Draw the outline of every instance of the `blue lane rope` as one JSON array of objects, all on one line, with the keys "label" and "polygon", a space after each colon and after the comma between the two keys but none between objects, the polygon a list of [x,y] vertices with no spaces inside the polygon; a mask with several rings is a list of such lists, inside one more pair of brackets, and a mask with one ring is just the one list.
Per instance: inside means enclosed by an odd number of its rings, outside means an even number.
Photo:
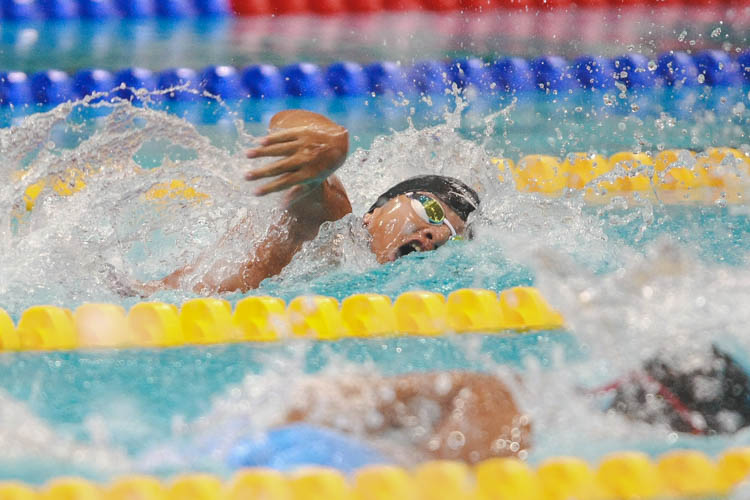
[{"label": "blue lane rope", "polygon": [[[586,55],[570,61],[558,56],[543,56],[530,61],[514,57],[487,62],[474,58],[457,59],[452,61],[421,61],[408,68],[392,62],[376,62],[365,66],[349,61],[338,62],[326,67],[304,62],[280,68],[265,63],[240,69],[230,66],[211,66],[200,71],[187,68],[168,69],[158,73],[142,68],[126,68],[114,73],[101,69],[86,69],[72,75],[56,70],[48,70],[29,75],[16,71],[0,72],[0,106],[54,105],[90,94],[117,88],[116,95],[126,99],[135,99],[131,88],[166,89],[181,85],[231,101],[247,98],[266,99],[289,97],[313,98],[339,96],[362,96],[384,94],[417,94],[440,95],[453,86],[460,88],[474,87],[484,94],[516,94],[536,92],[564,93],[577,88],[606,92],[618,92],[624,87],[633,93],[656,87],[730,87],[750,84],[750,49],[735,58],[723,51],[709,50],[692,55],[682,52],[664,53],[652,60],[640,54],[630,54],[614,58]],[[197,99],[193,92],[175,91],[160,98],[167,101],[188,101]]]},{"label": "blue lane rope", "polygon": [[232,14],[232,10],[228,0],[0,0],[0,18],[4,21],[31,21],[45,19],[71,19],[75,18],[90,19],[104,19],[116,16],[128,18],[142,18],[146,17],[179,18],[199,16],[223,16]]}]

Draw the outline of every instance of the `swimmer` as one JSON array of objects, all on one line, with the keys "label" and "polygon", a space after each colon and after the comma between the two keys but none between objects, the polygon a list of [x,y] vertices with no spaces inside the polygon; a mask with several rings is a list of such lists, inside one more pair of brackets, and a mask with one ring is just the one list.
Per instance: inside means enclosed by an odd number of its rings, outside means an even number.
[{"label": "swimmer", "polygon": [[[280,219],[272,223],[265,238],[243,264],[228,276],[217,277],[217,273],[207,272],[192,289],[197,293],[245,292],[258,287],[263,279],[279,274],[307,241],[314,239],[323,223],[338,220],[353,211],[345,188],[334,172],[344,163],[348,150],[348,131],[320,114],[302,110],[287,110],[278,113],[271,119],[269,134],[260,141],[260,146],[247,152],[247,158],[276,157],[281,159],[248,172],[246,180],[268,179],[254,192],[258,197],[285,190],[284,204],[286,209]],[[479,205],[480,200],[476,192],[458,179],[433,174],[411,178],[397,184],[381,195],[363,217],[363,223],[370,235],[370,248],[379,263],[389,262],[412,252],[432,251],[450,240],[468,236],[467,218]],[[194,274],[204,259],[211,255],[209,250],[193,264],[177,270],[161,280],[142,284],[124,283],[122,278],[115,279],[118,293],[142,295],[147,296],[159,290],[181,288],[183,277]],[[247,217],[225,235],[224,240],[247,230],[251,221]],[[220,263],[215,268],[226,267]]]},{"label": "swimmer", "polygon": [[520,411],[508,386],[499,378],[490,374],[474,372],[439,372],[435,373],[416,373],[392,377],[313,378],[293,390],[292,405],[283,424],[303,422],[368,439],[377,440],[382,437],[395,442],[402,451],[406,448],[412,451],[410,459],[452,459],[473,463],[492,457],[521,456],[530,447],[531,426],[529,418]]},{"label": "swimmer", "polygon": [[[492,457],[525,456],[532,447],[532,420],[517,404],[510,386],[499,377],[484,372],[457,372],[416,373],[392,377],[360,376],[342,378],[314,377],[291,389],[292,406],[278,425],[285,429],[301,424],[330,430],[360,441],[362,448],[374,443],[395,442],[391,455],[401,455],[401,460],[449,459],[475,463]],[[750,377],[734,358],[714,345],[710,351],[690,363],[659,357],[648,360],[637,371],[601,388],[581,390],[583,394],[594,396],[604,411],[616,413],[630,420],[661,426],[669,431],[699,435],[730,435],[750,426]],[[523,380],[517,377],[514,386],[523,388]]]}]

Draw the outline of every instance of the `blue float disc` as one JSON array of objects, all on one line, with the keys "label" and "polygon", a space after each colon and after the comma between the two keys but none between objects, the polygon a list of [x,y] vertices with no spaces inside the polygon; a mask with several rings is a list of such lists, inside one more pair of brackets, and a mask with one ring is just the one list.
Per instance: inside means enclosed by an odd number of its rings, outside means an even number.
[{"label": "blue float disc", "polygon": [[116,14],[116,10],[111,0],[79,0],[79,12],[81,17],[92,19],[102,19],[107,18]]},{"label": "blue float disc", "polygon": [[630,89],[640,90],[653,87],[656,82],[655,66],[649,67],[649,59],[641,54],[628,54],[614,59],[613,64],[615,75],[615,79],[625,84]]},{"label": "blue float disc", "polygon": [[194,8],[200,15],[207,16],[221,16],[230,14],[232,10],[228,0],[194,0]]},{"label": "blue float disc", "polygon": [[717,50],[707,50],[701,52],[694,56],[694,60],[697,66],[699,76],[703,74],[704,83],[711,86],[728,86],[735,85],[741,82],[742,80],[738,63],[734,62],[726,52]]},{"label": "blue float disc", "polygon": [[[155,11],[154,5],[151,0],[115,0],[115,4],[120,14],[125,17],[137,18],[153,16]],[[154,0],[157,2],[161,0]]]},{"label": "blue float disc", "polygon": [[578,57],[573,63],[573,69],[576,80],[581,87],[587,89],[606,90],[614,87],[614,75],[615,71],[611,60],[601,56],[589,56]]},{"label": "blue float disc", "polygon": [[0,72],[0,106],[23,106],[32,103],[32,92],[29,78],[24,72],[12,71],[10,72]]},{"label": "blue float disc", "polygon": [[72,99],[72,87],[70,78],[66,73],[56,70],[46,70],[33,75],[31,79],[31,85],[32,95],[35,103],[43,105],[55,106],[61,103]]},{"label": "blue float disc", "polygon": [[265,64],[248,66],[242,71],[241,80],[245,89],[252,98],[260,99],[267,98],[276,98],[284,96],[284,84],[280,70],[276,66]]},{"label": "blue float disc", "polygon": [[356,96],[365,94],[367,90],[367,78],[362,66],[356,63],[344,61],[335,63],[328,67],[325,77],[326,82],[333,93],[338,96]]},{"label": "blue float disc", "polygon": [[155,3],[155,12],[158,16],[168,18],[180,18],[189,16],[195,14],[192,3],[188,0],[157,0]]},{"label": "blue float disc", "polygon": [[[190,89],[198,90],[199,76],[195,71],[189,68],[176,68],[163,71],[158,75],[157,88],[160,90],[172,89],[170,88],[185,86]],[[193,101],[198,97],[195,93],[188,91],[176,91],[163,94],[163,97],[168,100],[179,101]]]},{"label": "blue float disc", "polygon": [[88,69],[77,72],[74,76],[72,82],[73,89],[77,97],[81,98],[89,94],[96,92],[109,92],[115,87],[114,78],[112,74],[108,71],[100,69]]},{"label": "blue float disc", "polygon": [[478,89],[485,90],[489,89],[490,81],[490,76],[487,69],[487,65],[481,59],[475,58],[465,58],[452,61],[449,67],[449,79],[460,88],[474,87]]},{"label": "blue float disc", "polygon": [[490,66],[491,79],[495,83],[497,92],[515,93],[518,92],[526,92],[534,89],[534,78],[528,61],[522,58],[515,57],[498,60]]},{"label": "blue float disc", "polygon": [[659,58],[656,71],[659,78],[663,81],[665,85],[674,86],[693,86],[698,84],[698,69],[692,57],[684,52],[663,53]]},{"label": "blue float disc", "polygon": [[367,65],[364,70],[368,80],[368,90],[376,94],[396,93],[403,92],[404,94],[408,93],[409,89],[402,67],[395,63],[388,61],[377,62]]},{"label": "blue float disc", "polygon": [[1,17],[5,20],[20,21],[37,19],[39,16],[38,6],[34,0],[0,0],[0,11]]},{"label": "blue float disc", "polygon": [[737,60],[740,72],[746,83],[750,83],[750,50],[747,50],[740,55]]},{"label": "blue float disc", "polygon": [[421,61],[414,65],[409,73],[409,78],[418,92],[425,94],[431,94],[442,93],[447,87],[447,76],[448,70],[443,63],[436,61]]},{"label": "blue float disc", "polygon": [[286,95],[294,97],[318,97],[325,94],[325,84],[321,70],[317,65],[310,63],[299,63],[285,67],[282,71],[282,76],[284,81]]},{"label": "blue float disc", "polygon": [[68,19],[76,17],[78,14],[77,4],[72,0],[38,0],[39,7],[45,17],[52,19]]},{"label": "blue float disc", "polygon": [[240,78],[236,69],[231,66],[210,66],[202,71],[199,78],[199,84],[202,89],[215,96],[218,96],[225,100],[234,100],[243,97],[244,93],[240,82]]},{"label": "blue float disc", "polygon": [[135,67],[124,69],[116,73],[114,79],[116,87],[122,84],[128,88],[122,88],[117,90],[116,95],[124,99],[132,100],[135,96],[132,90],[145,89],[151,91],[156,90],[156,80],[152,72],[148,69]]},{"label": "blue float disc", "polygon": [[544,56],[531,61],[530,65],[533,77],[536,85],[538,89],[561,92],[572,88],[572,79],[568,62],[564,59],[558,56]]}]

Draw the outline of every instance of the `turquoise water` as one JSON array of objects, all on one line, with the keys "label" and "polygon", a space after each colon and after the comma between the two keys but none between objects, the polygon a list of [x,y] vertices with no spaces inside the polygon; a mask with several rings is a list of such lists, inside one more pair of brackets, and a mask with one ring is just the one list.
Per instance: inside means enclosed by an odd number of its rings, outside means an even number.
[{"label": "turquoise water", "polygon": [[574,339],[563,331],[523,335],[493,335],[467,339],[459,337],[443,338],[402,338],[367,340],[353,339],[322,343],[288,342],[283,345],[237,344],[153,350],[143,349],[108,352],[95,350],[41,355],[28,353],[5,356],[0,367],[0,373],[7,382],[3,388],[15,398],[27,402],[36,415],[55,423],[57,429],[85,440],[88,432],[81,424],[89,415],[96,413],[108,414],[119,399],[127,399],[142,422],[141,433],[119,434],[115,439],[132,453],[139,452],[170,435],[173,417],[178,416],[193,420],[208,412],[213,398],[250,374],[262,374],[270,358],[293,360],[296,354],[303,352],[302,367],[306,373],[315,373],[341,360],[358,365],[374,364],[383,374],[392,374],[457,369],[482,369],[482,362],[466,352],[466,343],[480,341],[482,352],[489,352],[494,362],[520,367],[520,360],[529,355],[536,357],[543,364],[550,365],[553,351],[562,347],[567,358],[572,359],[579,355]]}]

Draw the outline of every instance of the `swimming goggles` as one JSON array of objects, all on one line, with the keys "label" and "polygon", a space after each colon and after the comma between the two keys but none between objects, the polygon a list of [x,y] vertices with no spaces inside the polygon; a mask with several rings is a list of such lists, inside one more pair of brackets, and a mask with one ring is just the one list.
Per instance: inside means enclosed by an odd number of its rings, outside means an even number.
[{"label": "swimming goggles", "polygon": [[405,194],[411,201],[412,208],[418,216],[426,222],[433,225],[439,225],[444,224],[451,230],[451,240],[461,240],[464,238],[457,234],[454,228],[447,218],[444,210],[439,201],[429,195],[411,192]]}]

